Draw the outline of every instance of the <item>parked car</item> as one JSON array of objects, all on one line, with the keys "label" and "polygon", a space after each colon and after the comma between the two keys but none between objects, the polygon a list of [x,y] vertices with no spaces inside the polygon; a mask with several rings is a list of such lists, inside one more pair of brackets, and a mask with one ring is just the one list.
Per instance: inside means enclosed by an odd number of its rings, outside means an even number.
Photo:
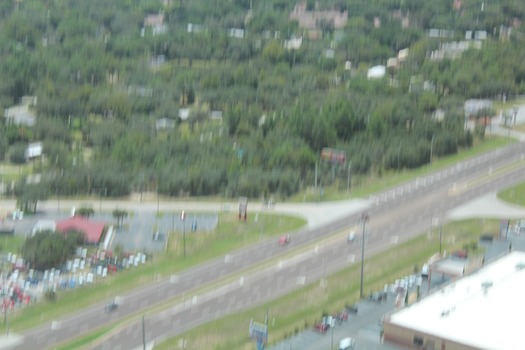
[{"label": "parked car", "polygon": [[494,238],[494,235],[493,235],[489,233],[485,233],[480,236],[480,239],[481,241],[492,242]]},{"label": "parked car", "polygon": [[354,348],[354,343],[355,345],[354,339],[350,337],[346,337],[341,340],[339,344],[339,350],[349,350]]},{"label": "parked car", "polygon": [[314,330],[319,332],[322,333],[326,333],[329,327],[329,325],[321,321],[321,322],[315,324],[313,327]]},{"label": "parked car", "polygon": [[464,259],[468,258],[468,252],[465,250],[456,250],[451,254],[453,258],[454,257],[460,259]]},{"label": "parked car", "polygon": [[349,313],[356,314],[358,313],[358,304],[354,304],[350,306],[347,306],[346,308]]},{"label": "parked car", "polygon": [[424,264],[421,271],[421,277],[426,278],[428,278],[429,274],[429,266],[428,264]]},{"label": "parked car", "polygon": [[373,293],[369,295],[368,300],[374,302],[378,303],[382,302],[383,298],[383,293],[381,292],[373,292]]}]

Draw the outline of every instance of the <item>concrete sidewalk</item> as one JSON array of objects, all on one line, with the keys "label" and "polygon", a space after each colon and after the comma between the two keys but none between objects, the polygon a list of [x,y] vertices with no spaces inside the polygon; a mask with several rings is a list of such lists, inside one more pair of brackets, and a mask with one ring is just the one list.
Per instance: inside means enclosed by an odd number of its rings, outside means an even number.
[{"label": "concrete sidewalk", "polygon": [[20,335],[12,333],[8,333],[10,334],[0,336],[0,350],[9,349],[13,348],[14,347],[23,343],[23,337]]},{"label": "concrete sidewalk", "polygon": [[496,192],[492,192],[480,197],[454,209],[454,210],[448,212],[446,217],[450,220],[459,220],[476,218],[499,219],[520,219],[525,218],[525,208],[523,207],[508,203],[498,198]]}]

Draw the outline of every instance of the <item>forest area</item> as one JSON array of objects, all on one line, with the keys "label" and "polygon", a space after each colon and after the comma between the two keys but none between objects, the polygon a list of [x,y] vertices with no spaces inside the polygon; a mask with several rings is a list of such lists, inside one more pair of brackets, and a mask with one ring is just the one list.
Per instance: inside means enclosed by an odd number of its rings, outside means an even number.
[{"label": "forest area", "polygon": [[[34,125],[25,125],[2,118],[0,130],[0,162],[4,164],[27,164],[27,145],[41,141],[44,156],[31,160],[33,173],[41,175],[38,182],[28,180],[29,173],[17,178],[13,188],[7,190],[28,204],[52,196],[94,195],[120,198],[134,192],[150,191],[169,196],[208,196],[264,198],[286,198],[317,183],[346,188],[347,173],[355,177],[416,168],[428,164],[430,158],[453,154],[483,140],[485,125],[479,122],[474,130],[465,129],[464,102],[469,99],[508,100],[525,93],[524,1],[518,0],[487,2],[480,0],[306,0],[112,0],[23,0],[0,2],[0,105],[4,110],[20,104],[23,96],[34,96],[36,101],[29,110],[36,116]],[[432,53],[464,41],[473,42],[462,54],[433,59]],[[320,154],[327,148],[345,153],[344,162],[324,161]],[[385,75],[378,79],[368,79],[369,69],[379,65],[386,67]],[[306,17],[318,14],[318,19],[309,26],[291,16],[298,13]],[[479,119],[494,115],[495,110],[482,109],[473,117]],[[387,67],[390,58],[399,57],[401,51],[409,53],[395,64]],[[486,33],[480,38],[466,39],[466,33]],[[344,19],[343,24],[326,17],[328,13]]]}]

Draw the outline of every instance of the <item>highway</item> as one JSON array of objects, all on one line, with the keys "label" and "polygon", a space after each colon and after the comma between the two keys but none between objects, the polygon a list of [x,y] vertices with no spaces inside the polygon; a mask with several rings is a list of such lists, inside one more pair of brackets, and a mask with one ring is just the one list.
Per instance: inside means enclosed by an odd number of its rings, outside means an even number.
[{"label": "highway", "polygon": [[[142,347],[142,314],[146,313],[145,325],[147,341],[166,339],[212,320],[240,310],[260,304],[290,292],[308,283],[360,261],[360,249],[353,245],[341,244],[345,239],[344,235],[331,235],[359,222],[364,212],[360,208],[322,227],[305,229],[292,233],[291,243],[283,249],[276,244],[275,237],[187,270],[177,275],[167,277],[121,296],[122,303],[118,310],[109,316],[103,312],[105,302],[23,333],[24,342],[12,348],[17,349],[52,348],[59,344],[121,319],[132,316],[130,321],[99,343],[91,345],[93,349],[131,349]],[[497,191],[521,182],[525,180],[525,144],[518,143],[461,162],[374,195],[368,198],[366,232],[366,256],[372,256],[390,248],[392,244],[402,242],[429,230],[434,218],[445,221],[450,210],[488,192]]]}]

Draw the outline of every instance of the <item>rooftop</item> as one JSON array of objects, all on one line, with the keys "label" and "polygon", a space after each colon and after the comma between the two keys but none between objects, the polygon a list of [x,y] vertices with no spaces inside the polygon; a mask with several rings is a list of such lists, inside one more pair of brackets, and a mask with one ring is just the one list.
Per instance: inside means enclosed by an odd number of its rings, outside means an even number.
[{"label": "rooftop", "polygon": [[389,322],[394,324],[477,348],[486,349],[514,350],[523,346],[523,327],[521,321],[525,307],[525,252],[512,252],[481,269],[471,275],[455,281],[418,302],[391,315]]}]

